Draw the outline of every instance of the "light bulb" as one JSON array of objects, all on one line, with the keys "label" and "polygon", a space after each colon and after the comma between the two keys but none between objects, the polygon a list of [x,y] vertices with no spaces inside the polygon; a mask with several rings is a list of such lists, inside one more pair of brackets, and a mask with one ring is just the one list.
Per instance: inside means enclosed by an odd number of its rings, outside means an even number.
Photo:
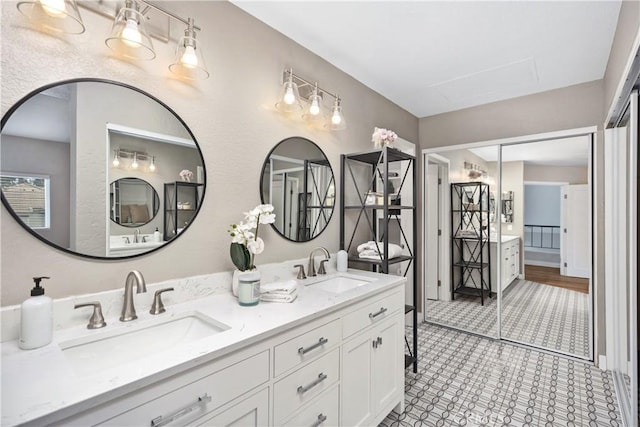
[{"label": "light bulb", "polygon": [[338,109],[334,109],[333,114],[331,120],[334,125],[338,125],[341,123],[342,119],[340,112]]},{"label": "light bulb", "polygon": [[141,47],[142,37],[138,28],[138,24],[136,20],[132,19],[127,19],[125,27],[122,31],[121,36],[123,43],[130,47],[136,48]]},{"label": "light bulb", "polygon": [[40,0],[40,4],[45,13],[53,17],[60,17],[66,14],[66,8],[64,0]]},{"label": "light bulb", "polygon": [[149,170],[152,172],[156,170],[155,162],[153,158],[152,157],[152,161],[149,167]]},{"label": "light bulb", "polygon": [[314,97],[309,108],[309,112],[310,114],[315,116],[319,114],[320,112],[320,108],[318,100],[318,96]]},{"label": "light bulb", "polygon": [[132,163],[131,166],[133,169],[137,169],[139,165],[137,161],[137,154],[134,153],[134,158]]},{"label": "light bulb", "polygon": [[295,101],[295,95],[293,91],[293,88],[291,84],[287,84],[284,97],[283,100],[286,104],[290,105],[294,103]]},{"label": "light bulb", "polygon": [[112,163],[114,167],[118,167],[120,164],[119,158],[117,154],[114,157],[113,161]]},{"label": "light bulb", "polygon": [[196,68],[198,64],[198,58],[196,54],[194,46],[186,45],[184,53],[181,58],[181,62],[185,67],[190,68]]}]

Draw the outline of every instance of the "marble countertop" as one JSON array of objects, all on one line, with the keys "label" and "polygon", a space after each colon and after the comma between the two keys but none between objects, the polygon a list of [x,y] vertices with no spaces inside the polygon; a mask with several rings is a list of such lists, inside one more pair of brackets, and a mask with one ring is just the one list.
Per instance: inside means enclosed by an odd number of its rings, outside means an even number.
[{"label": "marble countertop", "polygon": [[[513,235],[508,235],[502,234],[501,237],[501,242],[504,243],[517,239],[519,239],[519,236]],[[491,234],[490,239],[491,243],[496,243],[497,241],[497,235]]]},{"label": "marble countertop", "polygon": [[[55,331],[52,343],[36,350],[19,350],[17,340],[3,342],[1,346],[2,426],[10,426],[30,422],[51,414],[59,420],[133,391],[272,336],[303,323],[315,319],[403,283],[404,277],[378,274],[359,270],[349,270],[349,273],[374,278],[370,283],[339,294],[330,293],[298,282],[298,299],[292,303],[273,303],[263,302],[253,307],[241,307],[229,291],[171,305],[165,303],[167,312],[157,316],[149,315],[147,306],[137,306],[139,319],[127,323],[119,322],[117,317],[106,317],[107,327],[89,331],[83,324]],[[63,354],[59,343],[108,330],[125,330],[143,322],[162,317],[180,316],[195,310],[231,327],[229,330],[113,367],[88,374],[79,375]]]}]

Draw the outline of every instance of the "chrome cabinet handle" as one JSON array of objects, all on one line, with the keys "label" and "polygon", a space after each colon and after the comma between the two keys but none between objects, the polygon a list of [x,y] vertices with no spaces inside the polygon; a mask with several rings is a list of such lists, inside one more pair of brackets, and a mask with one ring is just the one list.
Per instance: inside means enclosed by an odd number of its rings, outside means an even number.
[{"label": "chrome cabinet handle", "polygon": [[302,394],[308,391],[326,379],[327,379],[327,375],[323,373],[318,374],[318,378],[308,385],[306,386],[299,386],[297,389],[298,394]]},{"label": "chrome cabinet handle", "polygon": [[317,420],[310,426],[313,427],[318,427],[327,420],[327,416],[321,413],[320,413],[317,418]]},{"label": "chrome cabinet handle", "polygon": [[302,347],[301,346],[298,350],[299,355],[303,355],[308,352],[315,349],[316,348],[325,344],[328,343],[328,339],[321,337],[318,342],[306,348]]},{"label": "chrome cabinet handle", "polygon": [[372,319],[386,312],[387,310],[387,308],[381,307],[379,311],[375,313],[369,313],[369,318]]},{"label": "chrome cabinet handle", "polygon": [[381,344],[382,346],[382,337],[376,337],[378,338],[372,341],[373,348],[378,348]]},{"label": "chrome cabinet handle", "polygon": [[152,419],[150,423],[151,427],[161,427],[166,425],[176,420],[181,417],[186,415],[190,413],[196,409],[200,406],[211,402],[212,398],[206,393],[202,396],[198,397],[196,402],[185,407],[177,411],[172,414],[165,416],[159,416],[153,419]]}]

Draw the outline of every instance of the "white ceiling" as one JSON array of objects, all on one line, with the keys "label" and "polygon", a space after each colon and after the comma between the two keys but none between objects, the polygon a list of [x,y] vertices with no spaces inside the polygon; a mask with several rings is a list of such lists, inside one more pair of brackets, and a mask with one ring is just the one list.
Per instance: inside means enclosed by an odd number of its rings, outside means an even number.
[{"label": "white ceiling", "polygon": [[[518,144],[506,146],[502,147],[502,162],[523,161],[527,164],[546,166],[585,166],[588,164],[590,145],[590,136],[580,136],[555,140]],[[498,160],[498,151],[496,145],[478,148],[474,148],[469,150],[483,159],[488,162],[494,162]]]},{"label": "white ceiling", "polygon": [[31,97],[16,110],[12,114],[2,130],[2,134],[43,140],[70,143],[71,125],[69,99],[70,94],[68,86],[58,86]]},{"label": "white ceiling", "polygon": [[[230,0],[236,5],[318,55],[418,117],[427,116],[600,79],[604,75],[621,5],[620,1],[457,1],[256,1]],[[319,81],[340,93],[320,76],[301,76]],[[290,67],[297,68],[293,58]]]}]

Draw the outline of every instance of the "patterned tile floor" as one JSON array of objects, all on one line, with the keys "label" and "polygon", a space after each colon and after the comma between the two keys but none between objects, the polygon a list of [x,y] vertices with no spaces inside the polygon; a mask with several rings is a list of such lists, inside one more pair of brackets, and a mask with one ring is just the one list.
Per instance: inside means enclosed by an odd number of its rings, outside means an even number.
[{"label": "patterned tile floor", "polygon": [[419,363],[417,375],[408,368],[405,380],[405,411],[401,414],[393,412],[381,423],[381,427],[402,426],[541,426],[547,427],[566,426],[621,426],[612,377],[609,372],[600,370],[591,364],[449,329],[424,323],[419,326]]},{"label": "patterned tile floor", "polygon": [[[557,350],[589,358],[591,355],[589,337],[590,330],[589,313],[589,295],[575,291],[518,279],[509,286],[503,296],[503,337],[553,350]],[[428,318],[432,321],[490,336],[497,336],[497,299],[493,298],[481,306],[479,298],[460,295],[453,301],[428,301],[426,307]]]}]

